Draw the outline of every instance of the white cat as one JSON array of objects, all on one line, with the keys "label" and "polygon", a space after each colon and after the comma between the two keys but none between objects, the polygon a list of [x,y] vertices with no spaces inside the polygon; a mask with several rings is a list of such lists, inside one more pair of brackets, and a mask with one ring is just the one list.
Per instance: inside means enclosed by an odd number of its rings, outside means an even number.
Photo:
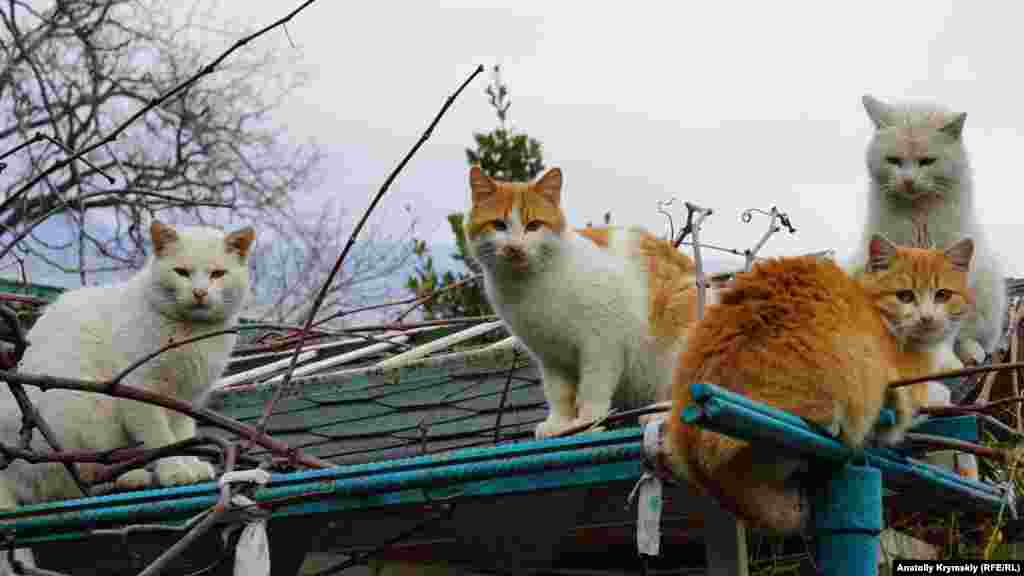
[{"label": "white cat", "polygon": [[[233,326],[249,292],[248,256],[256,234],[251,226],[229,234],[203,227],[174,228],[154,220],[150,229],[155,253],[143,269],[123,283],[70,290],[50,304],[27,335],[30,344],[18,369],[26,373],[97,380],[110,379],[137,359],[173,341]],[[142,442],[145,448],[156,448],[195,436],[196,425],[193,418],[153,405],[84,392],[26,387],[32,401],[50,426],[64,450],[106,450]],[[123,383],[202,405],[213,383],[225,367],[237,336],[222,335],[170,350],[142,365],[123,379]],[[10,509],[24,504],[82,496],[64,466],[53,464],[32,465],[19,460],[0,472],[0,509]],[[211,465],[191,456],[162,458],[154,464],[155,481],[163,487],[211,480],[215,475]],[[0,441],[17,445],[22,413],[6,386],[0,392]],[[121,488],[140,488],[152,485],[154,478],[147,470],[135,470],[116,480]],[[87,482],[96,475],[94,466],[78,465],[79,473]],[[43,452],[50,448],[37,432],[32,446]]]},{"label": "white cat", "polygon": [[495,310],[534,357],[541,368],[549,415],[535,430],[538,437],[551,436],[608,414],[614,398],[620,406],[633,406],[668,399],[674,367],[685,342],[685,329],[695,316],[694,262],[666,242],[638,228],[567,228],[560,204],[562,172],[554,167],[534,183],[506,182],[491,179],[474,166],[470,172],[472,208],[464,226],[470,253],[483,267],[486,293]]},{"label": "white cat", "polygon": [[[889,105],[865,94],[863,104],[876,129],[867,151],[867,166],[871,181],[863,245],[872,234],[879,233],[898,244],[912,244],[924,241],[936,246],[944,246],[968,236],[975,240],[975,253],[971,280],[976,311],[965,319],[956,339],[954,357],[952,348],[943,370],[962,368],[961,362],[980,362],[997,347],[1001,338],[1007,303],[1004,268],[991,246],[977,215],[970,167],[962,136],[966,113],[955,114],[936,105],[920,104]],[[866,257],[861,251],[852,263],[857,268],[862,267]]]}]

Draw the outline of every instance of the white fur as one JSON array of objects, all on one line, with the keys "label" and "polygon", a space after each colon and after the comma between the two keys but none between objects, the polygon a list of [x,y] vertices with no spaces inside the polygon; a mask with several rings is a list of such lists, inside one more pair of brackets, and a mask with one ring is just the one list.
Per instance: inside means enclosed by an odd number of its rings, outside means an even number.
[{"label": "white fur", "polygon": [[[178,239],[169,244],[164,256],[151,258],[143,269],[123,283],[100,287],[87,287],[64,293],[47,308],[27,336],[30,343],[19,368],[21,372],[84,379],[109,379],[139,358],[170,342],[232,326],[248,294],[249,277],[246,262],[235,252],[227,252],[224,233],[208,228],[187,227],[177,229]],[[196,435],[194,419],[153,405],[84,392],[27,388],[29,395],[65,450],[106,450],[142,442],[146,448],[161,447]],[[126,384],[202,404],[214,381],[223,371],[237,336],[223,335],[173,349],[142,365],[122,381]],[[70,476],[60,464],[31,465],[19,460],[0,472],[0,508],[82,496]],[[195,457],[171,457],[155,462],[155,480],[164,487],[213,479],[214,468]],[[22,416],[13,397],[5,386],[0,393],[0,441],[17,445]],[[143,469],[124,474],[116,483],[128,489],[151,485],[151,475]],[[198,297],[192,289],[206,290],[207,308],[192,308]],[[50,448],[37,431],[32,447],[45,452]],[[181,266],[192,270],[190,279],[173,272]],[[220,279],[210,279],[211,270],[227,271]]]},{"label": "white fur", "polygon": [[[516,208],[507,223],[507,231],[485,232],[469,242],[470,252],[483,268],[487,296],[498,314],[534,356],[542,370],[544,391],[550,407],[549,417],[535,430],[538,437],[554,436],[563,430],[607,415],[614,401],[630,407],[668,398],[675,363],[682,348],[682,337],[675,345],[657,349],[648,328],[648,288],[646,274],[639,262],[628,257],[639,241],[639,229],[614,230],[607,251],[569,229],[561,236],[544,226],[535,231],[526,231]],[[501,254],[508,246],[519,247],[527,253],[528,270],[515,270]]]},{"label": "white fur", "polygon": [[[931,242],[938,247],[946,247],[965,237],[971,237],[975,244],[971,273],[971,285],[975,291],[976,311],[964,320],[956,342],[960,359],[971,359],[980,362],[999,345],[1007,303],[1003,265],[993,251],[975,210],[975,200],[970,166],[961,135],[939,133],[923,126],[931,118],[939,117],[951,122],[959,116],[934,105],[919,104],[887,105],[866,95],[864,103],[869,115],[878,128],[868,148],[866,158],[871,184],[868,196],[867,220],[860,246],[866,247],[871,234],[880,233],[895,243],[907,245],[914,243],[914,229],[909,220],[909,210],[898,191],[886,186],[886,182],[910,180],[922,189],[942,190],[943,202],[929,211],[927,221]],[[928,152],[937,159],[931,166],[922,166],[909,163],[896,167],[885,161],[894,139],[892,131],[908,128],[931,134]],[[862,267],[867,257],[862,248],[851,263],[854,268]]]}]

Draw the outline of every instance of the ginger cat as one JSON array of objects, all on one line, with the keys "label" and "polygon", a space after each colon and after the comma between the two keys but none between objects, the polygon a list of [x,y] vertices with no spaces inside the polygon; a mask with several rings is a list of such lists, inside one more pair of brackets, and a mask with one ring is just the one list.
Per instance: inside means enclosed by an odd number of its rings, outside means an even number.
[{"label": "ginger cat", "polygon": [[[1001,340],[1007,305],[1004,266],[991,248],[977,214],[970,166],[962,135],[966,113],[956,114],[935,105],[913,104],[890,105],[865,94],[863,104],[876,130],[866,153],[867,166],[871,181],[864,239],[878,233],[901,245],[945,246],[962,237],[971,237],[976,245],[971,281],[976,310],[966,319],[958,336],[949,343],[951,355],[943,370],[959,369],[965,363],[980,363],[995,349]],[[865,257],[862,253],[852,264],[863,267]]]},{"label": "ginger cat", "polygon": [[562,171],[551,168],[534,183],[498,181],[487,176],[475,165],[469,172],[472,206],[464,225],[470,254],[483,268],[486,294],[494,309],[541,366],[545,396],[550,407],[547,419],[536,428],[536,437],[548,437],[606,415],[614,404],[635,406],[668,399],[674,367],[685,341],[685,328],[695,316],[694,266],[692,260],[664,241],[639,228],[568,228],[561,206]]},{"label": "ginger cat", "polygon": [[[886,383],[899,378],[921,376],[935,371],[941,357],[936,344],[944,341],[968,311],[967,294],[968,271],[973,252],[973,240],[964,239],[943,251],[896,246],[878,234],[871,238],[866,273],[855,280],[832,262],[810,257],[780,258],[756,264],[751,272],[738,275],[732,286],[720,292],[717,305],[709,307],[703,320],[692,327],[675,376],[672,415],[691,403],[690,383],[709,382],[795,414],[827,428],[845,444],[858,449],[868,438],[885,403],[897,412],[897,424],[878,439],[885,443],[896,443],[913,423],[917,406],[929,401],[930,383],[889,390]],[[802,462],[742,441],[684,424],[676,417],[667,419],[666,451],[673,474],[708,492],[727,509],[756,526],[787,534],[804,529],[809,510],[795,475]]]}]

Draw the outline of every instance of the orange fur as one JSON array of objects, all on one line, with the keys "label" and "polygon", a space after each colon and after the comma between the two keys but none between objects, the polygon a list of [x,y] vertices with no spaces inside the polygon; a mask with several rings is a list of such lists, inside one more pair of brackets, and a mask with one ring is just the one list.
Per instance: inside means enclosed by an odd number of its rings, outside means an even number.
[{"label": "orange fur", "polygon": [[[855,280],[831,262],[805,256],[771,260],[757,264],[751,272],[738,274],[733,283],[720,294],[720,302],[708,308],[704,320],[691,327],[687,348],[681,356],[673,383],[673,415],[692,403],[689,384],[706,381],[789,412],[828,428],[850,447],[860,447],[871,431],[885,403],[896,409],[899,428],[909,428],[916,408],[926,397],[926,387],[888,390],[887,383],[897,378],[918,376],[932,372],[935,361],[930,349],[914,346],[894,335],[886,318],[892,315],[897,291],[925,285],[965,294],[967,275],[954,264],[962,261],[963,252],[889,247],[895,251],[878,257],[877,268]],[[716,498],[724,507],[756,526],[785,533],[803,529],[808,515],[793,473],[800,463],[730,437],[683,424],[677,417],[668,419],[667,455],[674,472]],[[973,245],[965,240],[966,253],[969,262]]]},{"label": "orange fur", "polygon": [[608,248],[610,240],[611,229],[607,227],[588,227],[575,229],[577,233],[587,238],[593,242],[598,246],[602,248]]},{"label": "orange fur", "polygon": [[500,181],[487,177],[476,165],[471,168],[470,178],[473,206],[467,228],[467,236],[473,238],[493,227],[494,221],[508,218],[514,207],[521,207],[524,223],[531,221],[538,221],[557,233],[562,233],[566,225],[564,216],[560,207],[559,191],[561,184],[561,171],[557,168],[550,169],[541,179],[533,183]]},{"label": "orange fur", "polygon": [[642,232],[639,245],[639,254],[643,256],[648,278],[648,320],[652,336],[660,341],[676,339],[697,317],[697,293],[695,285],[695,264],[693,260],[675,248],[671,242],[657,237],[647,232]]},{"label": "orange fur", "polygon": [[[633,232],[638,236],[634,250],[628,256],[640,260],[648,280],[648,319],[651,335],[660,341],[674,341],[696,318],[697,296],[695,284],[695,263],[690,257],[681,252],[669,241],[658,237],[642,229],[634,228]],[[612,236],[625,232],[623,228],[590,227],[576,229],[577,233],[605,249],[609,248]]]}]

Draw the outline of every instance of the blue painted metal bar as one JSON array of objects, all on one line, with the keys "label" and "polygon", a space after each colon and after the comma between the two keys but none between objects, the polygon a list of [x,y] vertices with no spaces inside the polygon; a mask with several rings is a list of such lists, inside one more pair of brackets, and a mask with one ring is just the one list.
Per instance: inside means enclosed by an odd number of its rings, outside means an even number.
[{"label": "blue painted metal bar", "polygon": [[[775,409],[770,406],[753,400],[747,397],[725,389],[713,384],[705,383],[693,383],[690,388],[693,399],[699,404],[710,398],[719,398],[744,407],[749,410],[762,413],[793,424],[799,426],[806,426],[807,422],[798,416]],[[877,426],[887,427],[895,424],[895,415],[892,410],[886,408],[881,411]]]},{"label": "blue painted metal bar", "polygon": [[[272,476],[270,484],[254,492],[255,502],[275,502],[274,516],[305,516],[321,513],[423,503],[444,496],[483,496],[592,485],[639,479],[641,472],[642,430],[635,428],[562,438],[505,444],[405,459]],[[42,504],[0,514],[0,529],[14,529],[20,541],[28,543],[87,538],[89,528],[145,521],[176,523],[212,505],[217,499],[216,485],[210,484],[144,491]],[[754,402],[732,402],[734,395],[717,395],[715,388],[708,388],[702,405],[686,409],[698,424],[711,427],[731,425],[738,436],[753,441],[772,441],[784,445],[804,446],[787,438],[790,432],[819,447],[811,456],[844,465],[855,455],[834,439],[817,432],[792,414],[777,418],[781,412]],[[916,488],[925,483],[964,502],[977,502],[987,510],[997,509],[1002,497],[1001,491],[987,484],[970,481],[887,450],[868,450],[863,454],[869,466],[879,467],[889,482],[912,482]]]},{"label": "blue painted metal bar", "polygon": [[[767,442],[794,452],[803,457],[835,463],[846,463],[857,454],[834,438],[821,434],[799,418],[766,405],[747,400],[743,405],[732,403],[732,393],[718,394],[718,390],[726,391],[716,386],[703,384],[709,392],[702,396],[702,404],[688,406],[683,410],[682,421],[752,442]],[[880,468],[887,476],[891,473],[901,480],[922,483],[953,492],[950,497],[965,497],[983,509],[997,510],[1006,496],[1000,487],[966,478],[945,469],[909,458],[893,450],[878,448],[870,448],[860,452],[869,464]],[[757,404],[758,411],[747,407],[751,404]],[[787,414],[782,419],[777,414]]]},{"label": "blue painted metal bar", "polygon": [[[913,484],[916,491],[923,489],[959,498],[958,504],[969,503],[992,512],[1002,508],[1006,495],[1003,488],[965,478],[941,468],[916,461],[890,449],[872,448],[854,451],[831,437],[823,434],[798,417],[709,384],[693,384],[690,391],[698,403],[685,407],[679,417],[685,422],[752,442],[769,443],[811,460],[817,470],[828,470],[827,479],[810,487],[813,498],[813,526],[815,530],[818,566],[826,576],[843,576],[855,574],[878,574],[878,536],[882,528],[882,473],[889,479]],[[960,436],[968,433],[971,425],[977,434],[977,419],[952,418],[931,420],[929,427],[915,429],[938,434],[947,433]],[[865,461],[864,465],[851,464],[854,458]]]},{"label": "blue painted metal bar", "polygon": [[879,536],[883,527],[882,508],[882,475],[879,469],[868,466],[856,466],[848,464],[831,473],[827,481],[816,485],[812,491],[812,523],[815,533],[816,563],[822,567],[824,576],[844,576],[877,574],[879,561]]},{"label": "blue painted metal bar", "polygon": [[[539,489],[606,483],[610,481],[636,479],[641,475],[642,431],[635,429],[475,449],[398,461],[273,476],[269,485],[255,492],[254,501],[265,502],[286,498],[294,498],[275,512],[275,516],[282,516],[426,501],[425,489],[465,488],[456,492],[465,495],[489,495]],[[201,485],[121,494],[42,504],[0,514],[0,529],[14,529],[23,542],[47,541],[56,533],[87,529],[102,524],[143,521],[147,520],[171,522],[187,517],[213,505],[217,498],[216,486],[209,483]],[[534,480],[523,480],[533,474]]]}]

